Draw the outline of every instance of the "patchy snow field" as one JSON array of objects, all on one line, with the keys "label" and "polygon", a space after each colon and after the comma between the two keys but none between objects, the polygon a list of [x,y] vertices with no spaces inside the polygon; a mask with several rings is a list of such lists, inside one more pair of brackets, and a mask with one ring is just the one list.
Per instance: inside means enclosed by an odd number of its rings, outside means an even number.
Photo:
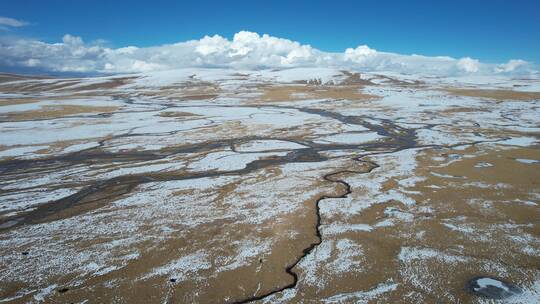
[{"label": "patchy snow field", "polygon": [[342,303],[540,303],[540,185],[540,80],[501,77],[429,77],[388,73],[357,73],[331,69],[306,68],[252,71],[194,68],[106,77],[58,79],[17,78],[0,84],[0,302],[17,303],[171,302],[176,303],[297,303],[301,302]]}]

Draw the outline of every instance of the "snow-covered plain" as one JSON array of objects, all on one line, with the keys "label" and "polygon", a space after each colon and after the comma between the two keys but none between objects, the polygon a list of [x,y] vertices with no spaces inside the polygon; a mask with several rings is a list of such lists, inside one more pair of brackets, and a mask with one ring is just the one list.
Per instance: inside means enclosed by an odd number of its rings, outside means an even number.
[{"label": "snow-covered plain", "polygon": [[[533,181],[538,180],[540,95],[524,100],[520,92],[534,93],[540,82],[501,75],[491,76],[432,77],[379,71],[357,74],[345,72],[338,68],[307,68],[246,70],[194,68],[80,79],[31,79],[0,83],[0,282],[0,301],[17,303],[119,301],[226,303],[259,297],[266,303],[430,302],[436,299],[447,302],[487,303],[491,300],[465,292],[466,281],[480,274],[474,271],[511,281],[522,292],[506,300],[512,304],[538,301],[540,239],[537,220],[540,191]],[[489,97],[493,90],[512,90],[507,98]],[[479,90],[465,95],[453,92],[454,88]],[[480,280],[481,288],[496,283]]]}]

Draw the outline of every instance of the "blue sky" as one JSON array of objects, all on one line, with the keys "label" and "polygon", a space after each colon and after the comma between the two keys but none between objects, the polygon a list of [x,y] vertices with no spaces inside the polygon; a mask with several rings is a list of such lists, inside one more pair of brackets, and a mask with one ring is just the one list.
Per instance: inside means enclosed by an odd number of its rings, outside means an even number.
[{"label": "blue sky", "polygon": [[501,62],[516,58],[540,63],[540,1],[311,1],[107,1],[59,1],[55,0],[39,1],[18,0],[0,2],[0,15],[26,21],[31,25],[5,31],[3,35],[19,35],[49,42],[59,41],[67,33],[83,37],[87,42],[103,38],[112,48],[130,45],[149,46],[201,38],[205,35],[218,34],[230,38],[236,31],[247,30],[290,39],[327,51],[342,51],[346,48],[364,44],[378,50],[405,54],[446,55],[458,58],[468,56],[487,62]]}]

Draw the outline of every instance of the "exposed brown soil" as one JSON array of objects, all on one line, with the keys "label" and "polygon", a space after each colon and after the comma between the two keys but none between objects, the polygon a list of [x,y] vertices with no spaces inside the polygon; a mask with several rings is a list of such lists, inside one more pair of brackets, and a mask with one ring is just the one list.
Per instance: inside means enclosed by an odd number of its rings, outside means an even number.
[{"label": "exposed brown soil", "polygon": [[118,110],[118,107],[112,106],[103,106],[99,107],[93,106],[69,105],[45,105],[41,109],[21,112],[15,112],[7,113],[7,120],[14,121],[24,120],[39,119],[46,119],[57,118],[66,116],[70,115],[86,113],[109,113]]},{"label": "exposed brown soil", "polygon": [[460,96],[475,97],[493,99],[500,101],[511,100],[533,100],[540,99],[540,92],[527,92],[510,90],[492,89],[464,89],[450,88],[445,90],[453,95]]},{"label": "exposed brown soil", "polygon": [[338,99],[361,100],[370,100],[378,97],[360,92],[362,87],[356,86],[331,86],[297,85],[289,86],[283,85],[285,86],[270,86],[262,88],[263,94],[260,99],[264,102],[272,102],[296,100],[317,99]]},{"label": "exposed brown soil", "polygon": [[0,99],[0,106],[5,106],[12,105],[23,104],[39,102],[39,100],[34,99],[16,98],[12,98],[8,99]]},{"label": "exposed brown soil", "polygon": [[133,80],[139,78],[137,77],[123,77],[121,78],[114,78],[108,81],[91,84],[81,86],[77,86],[79,87],[73,89],[69,89],[69,91],[74,91],[95,90],[103,90],[114,89],[121,86],[128,84]]},{"label": "exposed brown soil", "polygon": [[10,73],[0,73],[0,83],[16,81],[25,80],[44,79],[48,79],[53,77],[46,76],[30,75],[8,74]]}]

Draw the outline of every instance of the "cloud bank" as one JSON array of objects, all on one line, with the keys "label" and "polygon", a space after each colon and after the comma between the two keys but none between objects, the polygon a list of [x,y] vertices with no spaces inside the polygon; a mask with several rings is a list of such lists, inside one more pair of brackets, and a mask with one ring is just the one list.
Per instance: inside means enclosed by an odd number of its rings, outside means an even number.
[{"label": "cloud bank", "polygon": [[387,71],[403,73],[418,73],[445,76],[472,74],[525,74],[536,73],[532,64],[522,60],[513,60],[500,64],[489,64],[467,57],[458,59],[444,56],[435,57],[416,55],[404,55],[374,50],[365,45],[347,49],[340,53],[325,52],[287,39],[279,38],[247,31],[242,31],[235,34],[232,40],[217,35],[204,37],[200,39],[152,47],[135,47],[109,48],[102,45],[85,43],[82,38],[66,34],[60,43],[48,43],[37,40],[20,38],[0,38],[0,68],[15,68],[55,72],[104,73],[110,74],[155,71],[191,67],[214,67],[242,69],[289,68],[296,67],[327,67],[366,71]]}]

